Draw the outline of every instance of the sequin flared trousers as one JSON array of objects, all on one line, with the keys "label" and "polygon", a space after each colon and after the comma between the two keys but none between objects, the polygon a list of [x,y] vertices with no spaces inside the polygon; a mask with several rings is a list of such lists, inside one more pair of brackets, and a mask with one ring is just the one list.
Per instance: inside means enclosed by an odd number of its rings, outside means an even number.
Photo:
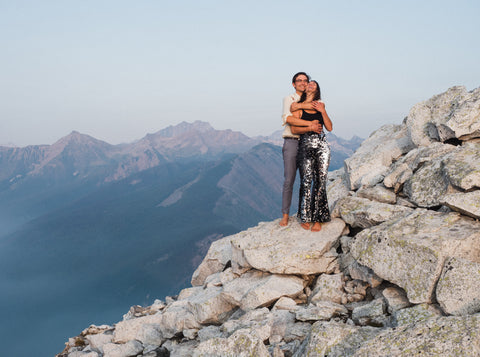
[{"label": "sequin flared trousers", "polygon": [[330,148],[323,134],[308,133],[301,135],[297,155],[297,163],[301,179],[300,188],[298,216],[302,223],[307,222],[327,222],[331,220],[328,204],[326,190],[327,174],[330,161]]}]

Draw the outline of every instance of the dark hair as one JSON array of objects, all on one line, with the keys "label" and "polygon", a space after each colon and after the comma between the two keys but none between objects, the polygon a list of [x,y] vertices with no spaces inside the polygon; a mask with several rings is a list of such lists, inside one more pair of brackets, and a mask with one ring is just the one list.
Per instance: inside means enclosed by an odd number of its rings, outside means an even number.
[{"label": "dark hair", "polygon": [[[316,101],[321,99],[321,93],[319,85],[317,81],[313,80],[309,81],[312,82],[316,83],[317,87],[316,92],[315,90],[314,96],[312,100],[312,101]],[[300,98],[299,103],[304,102],[306,99],[306,92],[307,91],[303,92]]]},{"label": "dark hair", "polygon": [[295,83],[296,80],[299,75],[303,75],[307,77],[308,80],[310,80],[310,77],[307,73],[303,72],[299,72],[295,74],[292,79],[292,83]]}]

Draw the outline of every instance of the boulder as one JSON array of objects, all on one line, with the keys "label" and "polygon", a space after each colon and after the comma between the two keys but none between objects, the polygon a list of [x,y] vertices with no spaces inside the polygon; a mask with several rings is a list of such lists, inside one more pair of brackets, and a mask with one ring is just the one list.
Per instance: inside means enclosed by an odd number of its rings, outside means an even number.
[{"label": "boulder", "polygon": [[160,346],[165,340],[161,331],[160,326],[162,318],[161,313],[158,313],[154,315],[149,315],[122,321],[116,324],[113,336],[113,342],[118,343],[125,343],[132,340],[137,340],[146,345],[156,345]]},{"label": "boulder", "polygon": [[262,357],[270,357],[270,355],[262,340],[248,329],[242,329],[237,331],[228,338],[214,338],[200,343],[196,349],[194,350],[193,357],[247,357],[251,356]]},{"label": "boulder", "polygon": [[348,188],[352,190],[356,190],[363,186],[373,186],[382,181],[392,162],[415,147],[409,138],[406,125],[395,125],[391,124],[383,126],[370,135],[370,137],[364,141],[354,154],[344,162]]},{"label": "boulder", "polygon": [[324,301],[320,301],[313,305],[309,305],[305,307],[298,308],[295,312],[296,319],[300,321],[308,321],[329,320],[334,317],[341,316],[348,316],[348,310],[342,305],[330,302]]},{"label": "boulder", "polygon": [[456,213],[441,213],[417,208],[412,214],[400,219],[385,222],[377,226],[364,230],[356,235],[351,244],[351,254],[359,263],[372,269],[378,276],[399,286],[406,291],[409,301],[416,303],[431,302],[435,285],[441,273],[445,257],[461,257],[475,261],[480,259],[480,223],[464,217]]},{"label": "boulder", "polygon": [[466,94],[462,101],[459,101],[445,125],[447,127],[453,132],[455,137],[461,140],[469,140],[480,137],[480,88],[471,91]]},{"label": "boulder", "polygon": [[397,356],[449,356],[453,357],[460,356],[480,356],[480,318],[477,314],[473,316],[459,317],[442,317],[429,319],[415,324],[405,325],[398,327],[394,330],[388,329],[380,333],[371,339],[365,341],[355,354],[356,357]]},{"label": "boulder", "polygon": [[320,321],[313,324],[311,331],[304,343],[295,353],[293,357],[301,357],[305,356],[312,357],[321,357],[325,356],[332,357],[338,357],[353,356],[356,350],[366,341],[373,338],[378,334],[380,329],[371,327],[364,327],[352,326],[344,323],[332,321]]},{"label": "boulder", "polygon": [[187,299],[187,309],[192,313],[195,320],[200,324],[220,324],[226,321],[232,314],[235,310],[237,305],[232,303],[224,298],[223,289],[220,287],[211,287],[198,292]]},{"label": "boulder", "polygon": [[400,218],[412,212],[412,209],[404,206],[388,204],[370,200],[366,198],[356,197],[349,197],[341,198],[337,204],[335,210],[338,211],[338,214],[345,222],[353,227],[367,228],[392,219]]},{"label": "boulder", "polygon": [[395,192],[399,192],[403,187],[403,185],[413,174],[417,170],[426,163],[434,160],[443,158],[443,157],[457,148],[453,145],[436,142],[434,142],[425,147],[420,147],[412,150],[398,160],[390,167],[388,172],[383,181],[384,185],[389,188],[393,188]]},{"label": "boulder", "polygon": [[360,188],[356,193],[357,197],[365,198],[370,200],[388,204],[395,204],[397,200],[396,194],[392,191],[383,186],[377,185],[373,187],[368,187]]},{"label": "boulder", "polygon": [[382,290],[382,294],[385,299],[387,303],[387,311],[391,314],[398,310],[403,309],[411,305],[406,295],[405,291],[399,288],[393,287],[389,287]]},{"label": "boulder", "polygon": [[453,210],[476,219],[480,219],[480,189],[475,191],[466,193],[460,193],[446,194],[441,198],[440,203],[445,205]]},{"label": "boulder", "polygon": [[226,284],[222,292],[222,298],[234,305],[239,306],[242,310],[247,311],[255,309],[259,307],[268,306],[272,304],[283,296],[291,297],[295,297],[303,292],[304,282],[301,278],[291,275],[273,275],[258,271],[251,270],[240,277]]},{"label": "boulder", "polygon": [[465,145],[458,147],[443,159],[444,169],[448,181],[454,186],[463,190],[469,190],[475,188],[480,188],[480,143],[466,143]]},{"label": "boulder", "polygon": [[344,169],[343,168],[328,173],[328,179],[326,187],[327,191],[328,202],[330,211],[332,213],[331,217],[335,218],[337,217],[333,214],[335,206],[338,200],[349,195],[350,193],[345,175]]},{"label": "boulder", "polygon": [[426,146],[435,141],[444,141],[455,137],[455,134],[445,125],[455,110],[455,106],[464,101],[467,96],[466,88],[462,86],[455,86],[443,93],[435,96],[426,101],[414,105],[410,111],[406,119],[406,123],[409,135],[411,139],[416,146]]},{"label": "boulder", "polygon": [[282,227],[276,222],[261,222],[257,227],[251,228],[232,237],[232,267],[234,272],[241,273],[252,268],[274,274],[299,274],[306,275],[333,272],[337,267],[336,261],[337,257],[335,250],[339,239],[347,227],[341,219],[334,219],[330,222],[323,224],[320,232],[307,231],[300,227],[298,222],[292,223],[286,227]]},{"label": "boulder", "polygon": [[181,333],[185,330],[194,329],[198,329],[201,327],[196,319],[194,314],[190,311],[187,299],[171,303],[161,314],[160,324],[160,330],[162,334],[165,338],[169,339]]},{"label": "boulder", "polygon": [[236,331],[241,329],[245,329],[258,336],[263,342],[269,339],[271,335],[273,323],[273,316],[270,312],[268,308],[261,308],[253,310],[249,311],[238,319],[231,319],[222,325],[222,331],[228,336],[232,335]]},{"label": "boulder", "polygon": [[458,258],[449,258],[446,262],[441,276],[438,282],[436,293],[437,301],[446,313],[456,315],[460,315],[473,314],[480,311],[480,263]]},{"label": "boulder", "polygon": [[352,312],[352,318],[355,323],[361,325],[371,325],[379,327],[384,325],[386,321],[386,315],[385,317],[386,310],[385,301],[381,298],[372,301],[368,303],[354,308]]},{"label": "boulder", "polygon": [[329,275],[327,274],[323,274],[318,277],[312,292],[310,299],[310,303],[314,304],[319,301],[330,301],[338,304],[342,304],[342,297],[344,297],[345,293],[343,289],[344,281],[344,276],[342,273]]},{"label": "boulder", "polygon": [[104,357],[131,357],[136,356],[143,351],[143,347],[141,343],[135,340],[131,340],[124,344],[119,344],[109,343],[103,346],[104,352]]},{"label": "boulder", "polygon": [[220,272],[224,269],[226,265],[231,259],[231,238],[234,236],[230,236],[218,240],[213,242],[210,247],[205,257],[202,262],[198,267],[193,274],[191,282],[192,286],[200,286],[204,284],[206,278],[210,275]]},{"label": "boulder", "polygon": [[400,326],[404,325],[413,324],[433,318],[438,317],[443,315],[440,310],[432,305],[424,304],[420,304],[412,307],[402,309],[398,310],[393,313],[394,322],[396,326]]}]

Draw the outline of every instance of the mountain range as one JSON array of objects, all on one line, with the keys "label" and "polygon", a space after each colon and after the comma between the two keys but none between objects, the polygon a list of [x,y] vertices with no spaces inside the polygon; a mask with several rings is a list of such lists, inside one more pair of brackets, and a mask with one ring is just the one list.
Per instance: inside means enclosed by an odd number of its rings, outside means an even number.
[{"label": "mountain range", "polygon": [[[30,146],[23,148],[0,147],[0,282],[4,292],[0,297],[0,312],[8,324],[0,324],[0,334],[10,341],[26,334],[26,325],[30,330],[27,347],[43,340],[42,346],[48,351],[45,338],[51,339],[52,355],[65,338],[87,323],[109,323],[133,304],[149,304],[154,299],[174,292],[187,285],[190,276],[204,255],[210,243],[226,235],[233,234],[263,221],[276,218],[280,211],[283,170],[281,147],[281,132],[265,137],[252,138],[230,130],[215,130],[206,122],[193,122],[169,127],[129,144],[112,145],[75,131],[51,145]],[[353,151],[359,139],[348,141],[331,136],[332,164]],[[29,350],[19,351],[19,342],[9,355],[29,355]]]}]

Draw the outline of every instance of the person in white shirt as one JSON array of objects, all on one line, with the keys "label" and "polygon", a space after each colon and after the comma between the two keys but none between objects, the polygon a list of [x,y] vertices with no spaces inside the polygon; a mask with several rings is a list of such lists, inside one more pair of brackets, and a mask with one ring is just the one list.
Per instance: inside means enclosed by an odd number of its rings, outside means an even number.
[{"label": "person in white shirt", "polygon": [[[298,142],[301,133],[311,131],[319,133],[322,132],[322,126],[316,121],[308,121],[292,116],[292,112],[300,109],[311,110],[313,107],[312,103],[297,103],[306,88],[309,81],[309,76],[304,72],[297,72],[292,79],[292,84],[295,90],[295,93],[284,98],[283,103],[283,109],[282,120],[285,127],[283,134],[284,144],[282,149],[284,164],[284,182],[282,194],[282,217],[279,224],[284,227],[288,225],[293,189],[297,168],[296,160],[297,156]],[[297,126],[297,133],[293,134],[289,125]]]}]

